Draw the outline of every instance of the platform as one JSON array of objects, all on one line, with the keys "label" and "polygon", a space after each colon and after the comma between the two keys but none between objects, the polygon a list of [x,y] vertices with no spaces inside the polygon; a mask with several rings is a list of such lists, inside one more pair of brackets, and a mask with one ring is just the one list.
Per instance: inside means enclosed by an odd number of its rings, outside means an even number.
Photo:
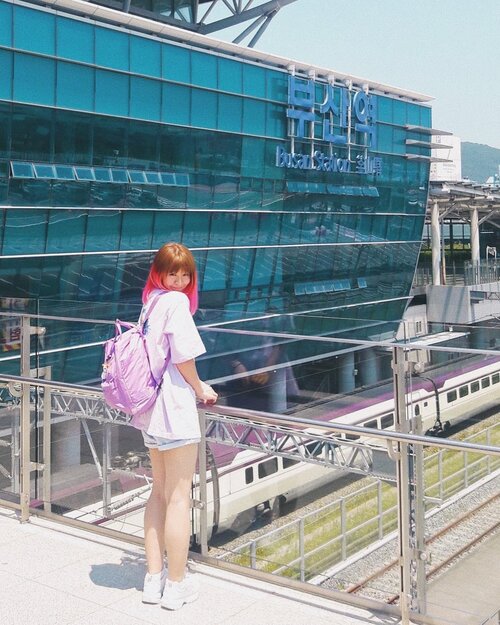
[{"label": "platform", "polygon": [[333,625],[398,624],[395,619],[295,591],[261,582],[203,565],[196,565],[201,581],[200,599],[176,612],[169,612],[159,607],[141,604],[141,591],[145,570],[144,550],[139,547],[33,517],[29,523],[21,524],[13,511],[0,507],[0,623],[6,625],[137,625],[168,623],[210,625],[310,625],[314,623]]}]

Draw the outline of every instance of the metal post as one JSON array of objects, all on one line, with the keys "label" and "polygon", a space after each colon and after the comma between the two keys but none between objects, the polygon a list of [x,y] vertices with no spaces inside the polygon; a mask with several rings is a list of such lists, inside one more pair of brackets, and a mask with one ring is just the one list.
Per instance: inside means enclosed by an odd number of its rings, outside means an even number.
[{"label": "metal post", "polygon": [[[398,503],[398,526],[400,591],[399,595],[401,612],[401,625],[410,625],[411,581],[410,522],[410,494],[409,487],[410,479],[409,470],[408,443],[398,442],[396,450],[396,468]],[[393,375],[395,402],[395,419],[397,431],[407,433],[409,428],[406,414],[405,391],[405,367],[404,350],[396,346],[393,350]]]},{"label": "metal post", "polygon": [[471,256],[473,275],[473,284],[481,284],[480,269],[480,257],[479,234],[479,220],[477,207],[473,207],[470,212],[471,244]]},{"label": "metal post", "polygon": [[[43,390],[43,483],[42,490],[44,506],[44,511],[51,512],[52,483],[51,468],[51,397],[52,389],[46,386]],[[44,368],[45,375],[45,379],[51,379],[51,367]]]},{"label": "metal post", "polygon": [[103,491],[103,515],[107,517],[110,513],[111,495],[111,482],[110,478],[111,474],[111,425],[108,421],[103,424],[103,450],[102,469]]},{"label": "metal post", "polygon": [[[199,510],[199,538],[201,553],[205,557],[208,553],[208,512],[207,508],[208,504],[207,487],[207,465],[206,442],[206,419],[204,411],[199,411],[201,438],[199,446],[198,463],[200,505]],[[214,506],[216,504],[214,496]]]},{"label": "metal post", "polygon": [[347,556],[347,551],[346,520],[346,511],[345,500],[343,497],[340,501],[340,513],[341,527],[340,532],[341,530],[341,556],[342,560],[345,560]]},{"label": "metal post", "polygon": [[[425,496],[424,473],[423,445],[413,444],[414,458],[412,480],[415,484],[413,505],[415,512],[414,518],[415,522],[414,529],[414,536],[415,546],[414,561],[416,581],[416,594],[414,607],[419,614],[426,614],[426,599],[427,589],[425,565],[427,558],[427,554],[425,548]],[[422,435],[423,431],[421,417],[415,417],[413,433],[417,435]]]},{"label": "metal post", "polygon": [[[30,385],[26,383],[22,383],[22,388],[20,402],[21,451],[21,490],[20,495],[21,517],[21,522],[27,522],[29,519],[29,508],[31,496],[31,482],[30,478],[31,474],[30,447],[31,432],[30,405]],[[21,349],[20,372],[21,377],[30,377],[30,318],[24,315],[21,320]]]},{"label": "metal post", "polygon": [[304,518],[300,518],[299,523],[299,546],[300,568],[300,579],[303,583],[305,580],[305,573],[306,569],[305,562],[305,527]]},{"label": "metal post", "polygon": [[431,214],[431,240],[432,262],[432,285],[441,285],[441,241],[439,221],[439,206],[437,201],[434,201],[432,205]]}]

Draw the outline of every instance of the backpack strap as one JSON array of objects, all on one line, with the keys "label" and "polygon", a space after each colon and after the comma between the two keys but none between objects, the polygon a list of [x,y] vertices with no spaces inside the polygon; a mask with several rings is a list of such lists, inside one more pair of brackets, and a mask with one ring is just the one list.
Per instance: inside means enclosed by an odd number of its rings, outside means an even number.
[{"label": "backpack strap", "polygon": [[165,293],[161,292],[154,296],[154,299],[147,309],[147,314],[145,311],[143,319],[140,320],[141,326],[145,323],[152,313],[161,296]]}]

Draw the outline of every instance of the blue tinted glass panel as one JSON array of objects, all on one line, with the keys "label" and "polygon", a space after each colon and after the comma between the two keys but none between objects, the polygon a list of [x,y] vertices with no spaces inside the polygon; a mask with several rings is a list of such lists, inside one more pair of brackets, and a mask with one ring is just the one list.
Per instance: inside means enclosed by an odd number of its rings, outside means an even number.
[{"label": "blue tinted glass panel", "polygon": [[27,249],[31,253],[43,253],[45,246],[46,212],[43,210],[25,210],[19,211],[11,208],[6,214],[5,219],[5,230],[3,247],[2,251],[4,255],[13,254],[25,254]]},{"label": "blue tinted glass panel", "polygon": [[203,291],[218,290],[222,290],[226,289],[228,269],[228,253],[225,251],[208,251],[204,275],[203,286]]},{"label": "blue tinted glass panel", "polygon": [[12,173],[13,177],[18,178],[35,178],[33,166],[31,163],[27,163],[11,162]]},{"label": "blue tinted glass panel", "polygon": [[158,172],[145,172],[146,179],[147,183],[152,184],[161,184],[162,182],[160,175]]},{"label": "blue tinted glass panel", "polygon": [[153,232],[152,248],[157,249],[167,241],[181,241],[183,214],[176,211],[164,211],[155,214],[155,218]]},{"label": "blue tinted glass panel", "polygon": [[217,94],[213,92],[196,89],[192,89],[191,116],[191,125],[199,127],[214,129],[217,127]]},{"label": "blue tinted glass panel", "polygon": [[378,120],[387,122],[392,124],[392,99],[378,95],[377,100],[377,114]]},{"label": "blue tinted glass panel", "polygon": [[123,213],[122,229],[120,249],[149,249],[151,245],[152,232],[154,216],[153,212],[149,211],[133,212],[132,211]]},{"label": "blue tinted glass panel", "polygon": [[143,171],[139,171],[129,170],[128,172],[129,178],[132,183],[141,184],[142,184],[146,183],[146,179],[145,174]]},{"label": "blue tinted glass panel", "polygon": [[0,45],[11,46],[12,44],[12,5],[3,3],[0,3]]},{"label": "blue tinted glass panel", "polygon": [[243,93],[249,95],[265,98],[266,96],[266,86],[265,82],[266,76],[264,69],[252,65],[244,64],[243,67]]},{"label": "blue tinted glass panel", "polygon": [[161,83],[147,79],[135,77],[131,77],[130,92],[130,116],[147,120],[160,121],[161,95]]},{"label": "blue tinted glass panel", "polygon": [[288,76],[283,73],[270,70],[266,70],[267,94],[267,98],[271,100],[275,100],[283,102],[287,102],[288,94]]},{"label": "blue tinted glass panel", "polygon": [[254,268],[251,279],[252,286],[264,285],[270,283],[273,274],[275,257],[278,250],[269,248],[267,249],[258,249],[255,253],[255,261]]},{"label": "blue tinted glass panel", "polygon": [[188,125],[190,121],[191,93],[191,88],[187,87],[169,84],[162,84],[163,91],[161,121],[179,124],[184,124]]},{"label": "blue tinted glass panel", "polygon": [[229,277],[229,288],[244,288],[248,286],[252,264],[252,260],[253,250],[238,250],[233,253],[232,265]]},{"label": "blue tinted glass panel", "polygon": [[7,51],[0,50],[0,99],[12,99],[12,75],[13,71],[12,68],[13,64],[12,53]]},{"label": "blue tinted glass panel", "polygon": [[94,251],[119,249],[119,235],[120,231],[121,215],[118,211],[114,212],[108,211],[100,211],[95,209],[89,212],[87,219],[87,231],[85,241],[85,251]]},{"label": "blue tinted glass panel", "polygon": [[398,100],[393,100],[393,123],[403,125],[406,123],[406,103]]},{"label": "blue tinted glass panel", "polygon": [[121,169],[112,169],[111,172],[113,182],[122,183],[128,183],[129,181],[128,177],[127,170]]},{"label": "blue tinted glass panel", "polygon": [[61,107],[89,111],[93,111],[94,107],[94,69],[92,68],[64,62],[60,61],[58,65],[57,92],[57,105]]},{"label": "blue tinted glass panel", "polygon": [[161,173],[162,184],[166,185],[167,186],[175,186],[176,183],[175,178],[175,174],[171,173]]},{"label": "blue tinted glass panel", "polygon": [[191,82],[195,85],[213,88],[217,88],[217,57],[210,54],[192,51],[191,54]]},{"label": "blue tinted glass panel", "polygon": [[421,108],[420,115],[420,124],[423,126],[428,127],[432,127],[432,120],[431,122],[432,111],[430,107],[426,107],[422,106]]},{"label": "blue tinted glass panel", "polygon": [[51,60],[22,54],[17,54],[14,59],[14,98],[19,101],[26,102],[50,105],[54,105],[55,95],[55,62]]},{"label": "blue tinted glass panel", "polygon": [[405,142],[407,135],[406,131],[404,129],[394,128],[393,131],[393,152],[399,154],[406,153],[406,146]]},{"label": "blue tinted glass panel", "polygon": [[128,116],[129,92],[129,76],[101,70],[96,70],[95,106],[96,112]]},{"label": "blue tinted glass panel", "polygon": [[286,121],[287,121],[285,108],[283,106],[270,103],[266,105],[267,114],[266,112],[266,136],[272,137],[283,138],[286,136]]},{"label": "blue tinted glass panel", "polygon": [[219,58],[218,61],[219,68],[218,75],[219,90],[235,93],[242,93],[242,64],[234,61],[223,58]]},{"label": "blue tinted glass panel", "polygon": [[95,177],[93,169],[89,167],[75,167],[75,170],[76,176],[78,180],[87,181],[95,180]]},{"label": "blue tinted glass panel", "polygon": [[73,210],[63,211],[59,210],[50,212],[47,235],[47,252],[77,252],[83,249],[86,216],[83,211]]},{"label": "blue tinted glass panel", "polygon": [[420,125],[420,108],[418,105],[409,103],[411,104],[407,104],[407,124]]},{"label": "blue tinted glass panel", "polygon": [[218,129],[223,130],[237,132],[241,132],[242,122],[242,99],[236,96],[234,96],[219,94],[218,113]]},{"label": "blue tinted glass panel", "polygon": [[96,27],[95,34],[95,61],[97,65],[129,71],[129,36],[123,33],[98,27]]},{"label": "blue tinted glass panel", "polygon": [[187,212],[184,219],[184,229],[182,243],[188,247],[204,247],[208,245],[209,231],[209,224],[210,212]]},{"label": "blue tinted glass panel", "polygon": [[190,183],[188,174],[176,174],[175,177],[175,182],[177,186],[189,186]]},{"label": "blue tinted glass panel", "polygon": [[75,180],[75,172],[73,168],[69,166],[60,165],[56,165],[55,170],[56,178],[64,180]]},{"label": "blue tinted glass panel", "polygon": [[37,178],[42,178],[51,179],[55,178],[55,171],[53,165],[41,164],[34,164],[34,168],[35,172]]},{"label": "blue tinted glass panel", "polygon": [[51,55],[55,54],[55,19],[54,15],[24,8],[17,5],[14,9],[14,45],[16,48],[38,52]]},{"label": "blue tinted glass panel", "polygon": [[175,46],[165,45],[162,48],[162,74],[164,78],[178,81],[188,83],[190,82],[190,50]]},{"label": "blue tinted glass panel", "polygon": [[95,167],[94,170],[95,180],[97,181],[106,182],[110,182],[111,180],[111,172],[109,168],[105,168]]},{"label": "blue tinted glass panel", "polygon": [[130,40],[130,71],[132,72],[159,77],[161,76],[161,46],[159,42],[132,36]]},{"label": "blue tinted glass panel", "polygon": [[247,134],[265,135],[266,109],[266,103],[258,100],[244,99],[243,104],[243,132]]},{"label": "blue tinted glass panel", "polygon": [[392,136],[392,126],[387,125],[383,124],[379,124],[377,128],[378,140],[378,150],[385,152],[391,152],[393,143]]},{"label": "blue tinted glass panel", "polygon": [[57,56],[90,63],[94,63],[94,28],[92,25],[77,21],[63,18],[59,18],[57,26]]}]

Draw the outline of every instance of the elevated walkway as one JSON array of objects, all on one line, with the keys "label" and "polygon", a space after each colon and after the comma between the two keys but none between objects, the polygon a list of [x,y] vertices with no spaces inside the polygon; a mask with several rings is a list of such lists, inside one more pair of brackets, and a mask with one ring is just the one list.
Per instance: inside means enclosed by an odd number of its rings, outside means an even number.
[{"label": "elevated walkway", "polygon": [[331,625],[361,625],[389,622],[393,625],[401,622],[394,617],[378,616],[368,611],[327,600],[288,588],[282,588],[200,564],[196,565],[201,581],[200,599],[176,612],[169,612],[156,605],[146,605],[141,603],[141,592],[145,569],[144,549],[126,543],[85,532],[33,517],[30,523],[20,524],[14,511],[0,508],[0,585],[2,589],[0,605],[0,624],[8,625],[141,625],[174,622],[178,625],[196,623],[203,625],[310,625],[314,623],[327,623]]}]

